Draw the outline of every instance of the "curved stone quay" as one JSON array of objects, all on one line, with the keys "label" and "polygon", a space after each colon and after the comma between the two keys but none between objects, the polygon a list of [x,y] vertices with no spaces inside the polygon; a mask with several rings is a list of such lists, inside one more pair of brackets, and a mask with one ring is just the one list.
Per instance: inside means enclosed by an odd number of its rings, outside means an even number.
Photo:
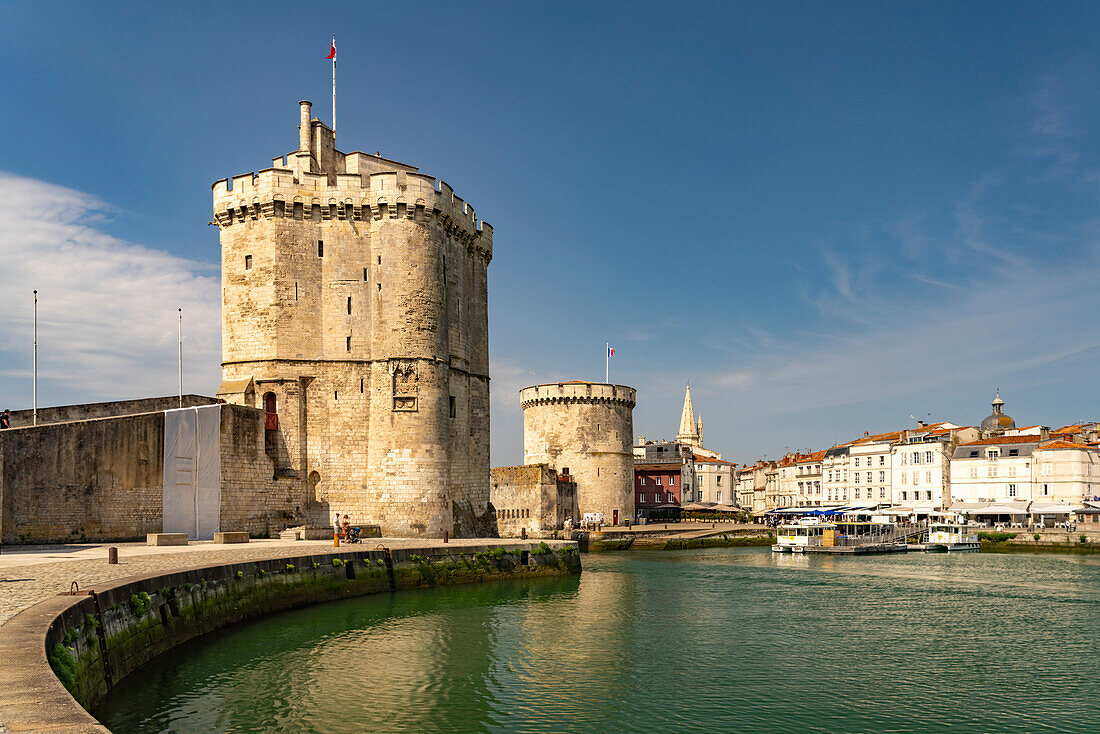
[{"label": "curved stone quay", "polygon": [[[0,561],[0,610],[3,614],[0,639],[0,731],[63,734],[109,731],[88,712],[119,680],[173,646],[223,626],[281,610],[352,596],[498,579],[580,573],[577,544],[563,541],[516,542],[512,540],[466,539],[451,542],[376,538],[362,544],[334,548],[330,542],[266,541],[251,543],[252,547],[215,550],[211,544],[194,544],[167,552],[144,552],[141,546],[121,546],[118,565],[107,564],[107,546],[92,546],[75,552],[94,556],[77,560],[43,559],[57,550],[5,554]],[[75,581],[76,595],[67,593]]]}]

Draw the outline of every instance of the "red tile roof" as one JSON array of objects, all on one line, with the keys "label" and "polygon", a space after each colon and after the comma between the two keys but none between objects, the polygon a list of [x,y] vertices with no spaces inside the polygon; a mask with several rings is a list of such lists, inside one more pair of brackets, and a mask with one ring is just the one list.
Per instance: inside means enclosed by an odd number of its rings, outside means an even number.
[{"label": "red tile roof", "polygon": [[983,439],[977,441],[960,444],[960,446],[988,445],[1022,443],[1034,443],[1038,444],[1041,440],[1041,437],[1037,435],[1025,435],[1023,436],[1006,436]]},{"label": "red tile roof", "polygon": [[1062,440],[1054,440],[1040,445],[1039,449],[1087,449],[1091,447],[1086,444],[1073,442]]}]

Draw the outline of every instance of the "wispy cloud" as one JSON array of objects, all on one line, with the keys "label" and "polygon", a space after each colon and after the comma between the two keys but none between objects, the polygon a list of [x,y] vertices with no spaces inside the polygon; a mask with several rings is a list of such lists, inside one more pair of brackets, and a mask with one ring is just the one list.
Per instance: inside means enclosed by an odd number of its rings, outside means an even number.
[{"label": "wispy cloud", "polygon": [[32,290],[39,290],[38,324],[40,404],[174,394],[177,383],[177,307],[184,310],[184,390],[209,394],[217,387],[220,370],[219,278],[216,268],[112,237],[101,229],[113,210],[91,195],[37,180],[0,172],[0,352],[0,401],[12,407],[30,406]]}]

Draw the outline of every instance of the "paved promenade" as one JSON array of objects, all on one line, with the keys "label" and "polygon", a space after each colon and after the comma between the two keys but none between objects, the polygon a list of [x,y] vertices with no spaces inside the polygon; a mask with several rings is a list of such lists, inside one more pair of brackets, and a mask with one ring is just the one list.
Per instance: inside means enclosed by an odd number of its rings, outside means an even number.
[{"label": "paved promenade", "polygon": [[[93,588],[98,584],[126,577],[161,572],[165,573],[212,565],[276,558],[375,549],[379,544],[390,548],[443,546],[442,539],[386,538],[370,538],[359,544],[333,547],[332,540],[316,541],[253,540],[248,544],[216,545],[211,542],[194,541],[187,546],[151,547],[141,543],[79,544],[40,546],[4,546],[0,551],[0,626],[21,611],[44,599],[68,590],[75,580],[81,589]],[[449,540],[449,547],[515,543],[518,539],[471,538]],[[119,549],[118,565],[107,564],[108,546]]]}]

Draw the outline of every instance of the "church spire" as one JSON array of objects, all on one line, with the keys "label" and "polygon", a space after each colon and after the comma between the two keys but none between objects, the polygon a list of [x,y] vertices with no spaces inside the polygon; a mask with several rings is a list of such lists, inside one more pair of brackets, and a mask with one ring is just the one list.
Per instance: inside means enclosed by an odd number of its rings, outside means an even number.
[{"label": "church spire", "polygon": [[700,438],[699,431],[696,424],[690,390],[690,384],[688,384],[686,391],[679,431],[676,438],[677,441],[691,446],[698,446],[700,443]]}]

